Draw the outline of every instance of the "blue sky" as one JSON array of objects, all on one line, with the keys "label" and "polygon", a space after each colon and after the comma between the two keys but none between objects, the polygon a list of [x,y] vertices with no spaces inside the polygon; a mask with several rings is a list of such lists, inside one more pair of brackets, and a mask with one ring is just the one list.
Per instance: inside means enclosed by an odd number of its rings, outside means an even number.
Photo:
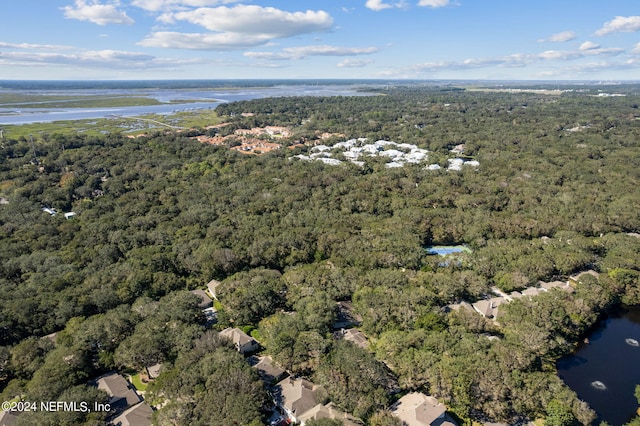
[{"label": "blue sky", "polygon": [[464,79],[565,80],[640,80],[640,4],[635,0],[326,0],[317,1],[287,0],[18,0],[4,4],[0,29],[0,79],[190,79],[303,78]]}]

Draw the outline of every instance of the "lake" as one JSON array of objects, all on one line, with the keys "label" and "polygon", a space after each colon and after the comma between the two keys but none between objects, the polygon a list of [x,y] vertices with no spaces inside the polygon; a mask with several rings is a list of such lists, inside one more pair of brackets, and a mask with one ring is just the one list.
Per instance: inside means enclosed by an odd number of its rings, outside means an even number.
[{"label": "lake", "polygon": [[576,392],[579,398],[587,402],[598,414],[595,424],[605,421],[614,426],[621,425],[629,421],[635,414],[638,404],[634,394],[635,386],[640,384],[640,306],[629,307],[623,306],[600,322],[588,336],[588,343],[582,343],[574,354],[563,358],[557,362],[558,374],[569,387]]}]

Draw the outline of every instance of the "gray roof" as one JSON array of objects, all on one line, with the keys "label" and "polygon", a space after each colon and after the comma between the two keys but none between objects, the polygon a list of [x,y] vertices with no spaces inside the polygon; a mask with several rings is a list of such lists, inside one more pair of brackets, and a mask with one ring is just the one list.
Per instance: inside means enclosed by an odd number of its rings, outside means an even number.
[{"label": "gray roof", "polygon": [[297,417],[309,410],[317,405],[316,396],[317,386],[311,382],[305,379],[299,379],[287,378],[277,383],[274,395],[277,404],[287,409]]},{"label": "gray roof", "polygon": [[157,378],[160,373],[160,371],[162,367],[162,363],[158,363],[153,365],[146,368],[147,370],[148,375],[150,379],[154,379]]},{"label": "gray roof", "polygon": [[344,426],[359,426],[363,424],[356,418],[338,409],[332,402],[326,405],[318,404],[298,417],[298,420],[303,424],[307,421],[312,419],[316,420],[325,418],[330,419],[340,420]]},{"label": "gray roof", "polygon": [[257,341],[250,336],[245,333],[239,328],[226,328],[219,333],[220,335],[229,339],[233,342],[237,349],[242,352],[244,347],[247,345],[254,346],[258,345]]},{"label": "gray roof", "polygon": [[207,285],[207,287],[212,296],[217,299],[216,291],[217,287],[221,284],[220,281],[218,281],[214,279],[212,279]]},{"label": "gray roof", "polygon": [[505,302],[505,299],[501,297],[495,297],[490,299],[477,301],[477,302],[473,304],[474,309],[475,309],[487,318],[493,318],[497,317],[498,313],[498,309],[499,305]]},{"label": "gray roof", "polygon": [[96,380],[97,388],[105,391],[111,397],[110,404],[126,408],[136,404],[141,401],[140,397],[125,378],[119,374],[112,372],[102,376]]},{"label": "gray roof", "polygon": [[212,306],[213,305],[213,301],[204,290],[198,289],[196,290],[192,290],[191,293],[196,295],[200,297],[201,301],[199,305],[201,309],[204,309]]},{"label": "gray roof", "polygon": [[270,356],[250,356],[247,360],[252,367],[256,368],[263,379],[266,379],[270,381],[276,380],[280,378],[287,373],[286,371],[276,364]]},{"label": "gray roof", "polygon": [[17,424],[18,418],[17,411],[16,413],[12,412],[0,411],[0,426],[14,426]]},{"label": "gray roof", "polygon": [[349,341],[358,346],[364,349],[368,347],[369,343],[366,335],[359,330],[354,328],[350,329],[344,330],[341,333],[343,340]]},{"label": "gray roof", "polygon": [[391,407],[391,412],[408,426],[428,426],[435,425],[437,419],[444,418],[446,407],[435,398],[421,393],[414,392],[406,395],[401,398]]},{"label": "gray roof", "polygon": [[593,270],[586,270],[588,271],[583,271],[577,274],[570,276],[569,279],[570,280],[577,282],[579,282],[582,277],[586,275],[590,275],[596,278],[599,278],[599,273]]},{"label": "gray roof", "polygon": [[153,411],[151,407],[144,402],[126,410],[112,420],[111,419],[111,424],[119,426],[152,426],[152,420]]}]

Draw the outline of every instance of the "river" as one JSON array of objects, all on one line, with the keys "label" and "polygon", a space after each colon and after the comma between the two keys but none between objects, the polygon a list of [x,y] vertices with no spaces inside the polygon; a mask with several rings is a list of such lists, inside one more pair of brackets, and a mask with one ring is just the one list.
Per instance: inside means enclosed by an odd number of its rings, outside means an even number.
[{"label": "river", "polygon": [[575,353],[560,360],[557,364],[558,373],[567,385],[577,393],[579,398],[587,402],[598,414],[595,424],[604,421],[614,426],[625,424],[635,415],[638,403],[634,395],[635,386],[640,384],[640,306],[628,307],[624,306],[600,322],[587,337],[588,343],[581,344]]},{"label": "river", "polygon": [[13,88],[6,83],[0,85],[0,93],[18,92],[24,94],[67,96],[71,100],[80,96],[136,96],[152,98],[165,103],[160,105],[123,107],[87,108],[26,108],[17,103],[0,107],[0,125],[30,124],[28,123],[104,118],[114,116],[136,116],[150,114],[170,114],[175,112],[202,109],[213,109],[222,103],[271,97],[294,96],[356,96],[371,95],[361,91],[363,84],[306,84],[302,83],[290,84],[257,85],[253,87],[231,87],[227,85],[218,87],[196,87],[176,84],[163,87],[139,87],[123,84],[119,87],[115,81],[112,87],[99,87],[93,88],[86,84],[70,88],[61,83],[57,88],[55,82],[46,85],[25,88],[21,86]]}]

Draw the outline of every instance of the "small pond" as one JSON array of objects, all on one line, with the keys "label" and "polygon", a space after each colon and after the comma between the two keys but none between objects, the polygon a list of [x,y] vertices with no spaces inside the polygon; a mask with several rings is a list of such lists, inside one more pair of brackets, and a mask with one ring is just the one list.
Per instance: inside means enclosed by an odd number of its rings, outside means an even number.
[{"label": "small pond", "polygon": [[634,394],[635,386],[640,384],[640,306],[629,307],[622,306],[599,323],[587,337],[588,341],[580,345],[574,354],[565,357],[558,361],[557,366],[558,374],[569,387],[576,392],[579,398],[587,402],[599,415],[594,425],[604,420],[613,426],[621,425],[629,421],[635,414],[638,404]]}]

